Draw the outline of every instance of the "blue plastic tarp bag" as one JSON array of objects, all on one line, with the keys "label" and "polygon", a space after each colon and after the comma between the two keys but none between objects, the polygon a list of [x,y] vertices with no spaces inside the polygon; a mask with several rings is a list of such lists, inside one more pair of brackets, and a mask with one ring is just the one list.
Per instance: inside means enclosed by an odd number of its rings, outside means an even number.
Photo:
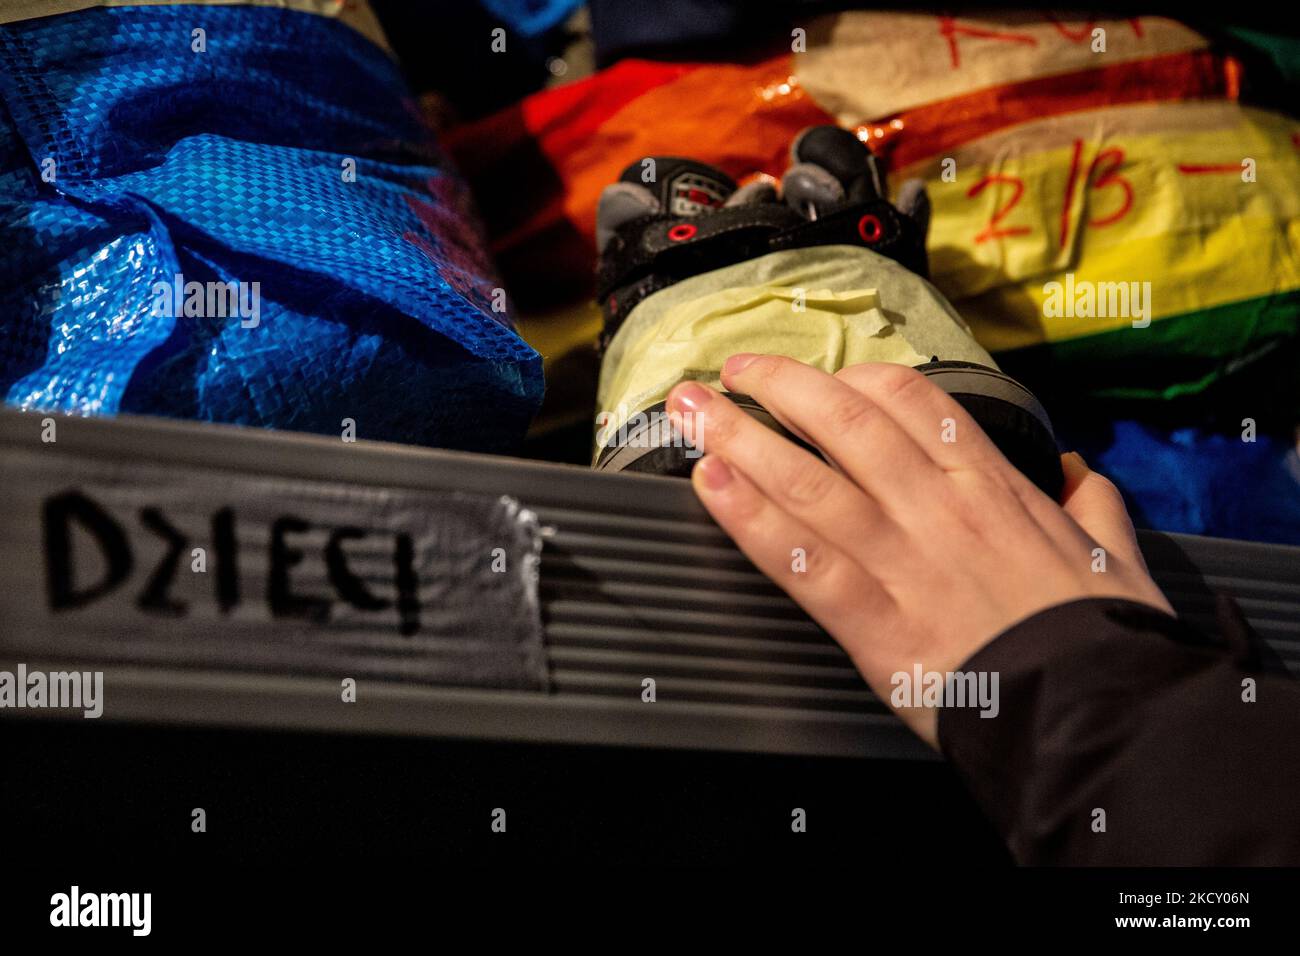
[{"label": "blue plastic tarp bag", "polygon": [[99,6],[70,0],[24,0],[18,10],[91,8],[0,23],[0,387],[11,406],[87,415],[139,413],[337,434],[350,422],[357,437],[488,451],[507,451],[521,438],[542,397],[541,359],[515,332],[462,185],[437,148],[387,51],[340,19],[281,6],[344,8],[321,0],[280,0],[280,4]]}]

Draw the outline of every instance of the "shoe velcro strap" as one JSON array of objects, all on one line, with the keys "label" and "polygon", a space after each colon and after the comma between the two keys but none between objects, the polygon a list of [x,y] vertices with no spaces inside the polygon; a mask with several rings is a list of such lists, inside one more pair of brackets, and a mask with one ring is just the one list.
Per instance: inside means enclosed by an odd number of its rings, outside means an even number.
[{"label": "shoe velcro strap", "polygon": [[792,209],[772,203],[725,208],[709,214],[687,218],[658,215],[643,217],[626,223],[617,230],[603,253],[597,278],[597,294],[602,300],[616,289],[652,273],[668,277],[676,281],[770,252],[770,238],[802,221]]},{"label": "shoe velcro strap", "polygon": [[597,280],[597,295],[606,317],[600,347],[605,348],[629,313],[647,296],[685,279],[776,251],[839,244],[864,247],[897,261],[919,276],[929,277],[922,229],[881,198],[839,206],[811,222],[784,204],[762,203],[726,208],[701,216],[686,218],[656,215],[635,219],[620,226],[602,254]]},{"label": "shoe velcro strap", "polygon": [[928,277],[923,234],[914,221],[903,216],[886,200],[873,199],[833,209],[815,220],[802,222],[774,237],[771,243],[772,251],[836,244],[862,246],[899,262],[921,277]]}]

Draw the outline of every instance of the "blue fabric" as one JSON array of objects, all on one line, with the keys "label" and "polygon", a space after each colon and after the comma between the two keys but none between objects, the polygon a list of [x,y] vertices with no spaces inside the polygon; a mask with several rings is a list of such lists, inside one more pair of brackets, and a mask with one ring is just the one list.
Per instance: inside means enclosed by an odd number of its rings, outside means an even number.
[{"label": "blue fabric", "polygon": [[[463,186],[427,134],[390,58],[353,30],[328,18],[267,7],[177,6],[99,9],[0,26],[0,220],[7,238],[0,250],[0,391],[18,407],[85,414],[146,413],[338,434],[342,418],[354,418],[359,437],[491,451],[509,450],[520,440],[542,397],[541,360],[515,333],[507,314],[493,311],[494,278]],[[179,276],[186,282],[260,284],[260,322],[246,329],[238,318],[177,314],[157,307],[156,289]],[[207,52],[192,50],[193,29],[206,31]],[[344,159],[356,160],[356,181],[344,181]],[[55,162],[53,184],[40,178],[45,160]]]},{"label": "blue fabric", "polygon": [[1063,447],[1078,450],[1094,469],[1107,475],[1121,489],[1137,526],[1164,531],[1300,545],[1300,463],[1294,434],[1257,434],[1255,442],[1242,442],[1240,433],[1223,434],[1190,427],[1172,429],[1129,419],[1074,429],[1057,422],[1058,439]]},{"label": "blue fabric", "polygon": [[537,36],[559,25],[574,11],[582,5],[583,0],[480,0],[484,8],[509,28],[529,37]]}]

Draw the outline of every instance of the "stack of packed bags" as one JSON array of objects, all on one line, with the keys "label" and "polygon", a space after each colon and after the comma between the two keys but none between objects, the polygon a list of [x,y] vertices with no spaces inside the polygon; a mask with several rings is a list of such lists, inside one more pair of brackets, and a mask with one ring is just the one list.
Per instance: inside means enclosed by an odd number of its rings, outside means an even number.
[{"label": "stack of packed bags", "polygon": [[[452,130],[449,142],[484,211],[496,260],[522,311],[521,330],[547,359],[549,398],[539,428],[591,421],[601,317],[594,295],[596,213],[601,190],[641,157],[682,155],[716,167],[743,184],[781,177],[792,141],[803,128],[832,122],[855,132],[887,166],[891,186],[919,176],[930,196],[929,276],[1000,365],[1039,395],[1053,416],[1059,441],[1117,480],[1141,525],[1171,531],[1300,543],[1300,473],[1294,428],[1300,397],[1300,121],[1268,106],[1293,63],[1280,45],[1271,58],[1238,38],[1209,37],[1173,20],[1151,17],[1082,20],[1024,13],[970,16],[855,11],[791,17],[779,29],[727,60],[669,59],[661,51],[692,40],[680,19],[653,18],[671,36],[629,38],[627,19],[591,9],[600,71],[524,98],[514,106]],[[624,55],[649,46],[655,59]]]},{"label": "stack of packed bags", "polygon": [[431,137],[379,24],[366,3],[321,0],[124,4],[102,0],[26,0],[0,5],[0,308],[0,390],[13,408],[83,415],[147,414],[339,435],[488,451],[516,449],[542,397],[542,362],[511,326],[508,305],[470,213],[469,194]]},{"label": "stack of packed bags", "polygon": [[[690,157],[751,197],[780,182],[800,130],[830,124],[849,130],[874,153],[894,205],[929,223],[923,266],[938,305],[970,328],[972,355],[993,360],[1043,399],[1060,439],[1121,485],[1139,524],[1165,530],[1300,543],[1300,476],[1295,427],[1300,398],[1300,125],[1292,115],[1300,54],[1287,38],[1234,29],[1210,35],[1157,16],[1083,20],[1036,13],[962,15],[823,10],[819,0],[765,4],[761,16],[735,0],[661,0],[650,14],[612,0],[483,0],[479,6],[302,0],[131,4],[108,0],[23,0],[0,9],[0,299],[5,311],[0,384],[11,407],[92,415],[140,413],[338,434],[351,420],[357,436],[483,451],[516,451],[530,422],[550,455],[579,462],[592,450],[602,329],[613,303],[596,301],[597,209],[602,191],[646,157]],[[450,125],[436,142],[407,81],[456,103],[515,104]],[[452,25],[465,42],[430,59],[427,32]],[[580,22],[587,40],[556,53]],[[546,435],[582,435],[580,452]],[[480,235],[470,190],[487,227]]]}]

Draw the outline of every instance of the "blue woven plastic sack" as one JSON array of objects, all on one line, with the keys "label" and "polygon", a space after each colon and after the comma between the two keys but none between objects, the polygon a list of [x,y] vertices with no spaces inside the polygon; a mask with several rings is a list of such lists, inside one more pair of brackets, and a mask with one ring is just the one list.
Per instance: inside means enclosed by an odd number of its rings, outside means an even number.
[{"label": "blue woven plastic sack", "polygon": [[134,412],[338,434],[350,418],[359,437],[490,451],[507,450],[521,437],[542,396],[541,359],[513,331],[461,184],[431,141],[389,55],[351,28],[326,17],[262,6],[177,6],[94,9],[0,26],[0,390],[17,407],[90,415]]}]

